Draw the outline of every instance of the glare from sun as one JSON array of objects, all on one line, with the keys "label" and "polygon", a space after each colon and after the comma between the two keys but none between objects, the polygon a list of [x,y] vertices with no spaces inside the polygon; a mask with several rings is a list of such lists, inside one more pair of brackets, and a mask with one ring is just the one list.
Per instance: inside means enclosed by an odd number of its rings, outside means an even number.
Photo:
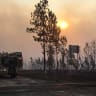
[{"label": "glare from sun", "polygon": [[64,21],[60,21],[57,23],[57,27],[58,26],[62,29],[67,29],[69,26],[68,22]]}]

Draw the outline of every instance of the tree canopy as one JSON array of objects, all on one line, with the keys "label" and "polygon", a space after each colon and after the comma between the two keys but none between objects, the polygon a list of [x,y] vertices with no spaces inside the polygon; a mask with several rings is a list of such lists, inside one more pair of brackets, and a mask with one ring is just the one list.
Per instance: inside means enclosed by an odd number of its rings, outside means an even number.
[{"label": "tree canopy", "polygon": [[[56,49],[56,53],[59,46],[61,40],[62,45],[63,43],[63,38],[60,39],[60,34],[61,30],[60,29],[57,25],[57,20],[56,15],[52,12],[53,11],[49,9],[48,4],[48,0],[40,0],[40,2],[35,5],[35,9],[34,12],[31,13],[31,17],[30,22],[31,28],[27,28],[28,33],[29,32],[32,32],[33,34],[33,36],[34,40],[41,43],[43,49],[44,59],[44,69],[45,71],[46,56],[46,50],[47,52],[46,48],[47,46],[47,49],[50,48],[49,46],[51,46],[51,47],[52,49],[54,45]],[[50,56],[51,56],[51,55],[47,55]],[[48,53],[50,54],[50,52]]]}]

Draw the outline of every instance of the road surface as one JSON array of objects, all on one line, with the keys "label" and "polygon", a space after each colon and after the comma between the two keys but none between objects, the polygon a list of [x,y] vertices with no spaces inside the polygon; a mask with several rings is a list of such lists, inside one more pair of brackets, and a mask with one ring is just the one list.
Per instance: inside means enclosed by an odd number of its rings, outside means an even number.
[{"label": "road surface", "polygon": [[96,83],[92,82],[82,82],[84,83],[78,82],[60,82],[62,83],[58,82],[47,81],[41,80],[33,80],[28,78],[18,77],[14,79],[0,79],[0,96],[96,96]]}]

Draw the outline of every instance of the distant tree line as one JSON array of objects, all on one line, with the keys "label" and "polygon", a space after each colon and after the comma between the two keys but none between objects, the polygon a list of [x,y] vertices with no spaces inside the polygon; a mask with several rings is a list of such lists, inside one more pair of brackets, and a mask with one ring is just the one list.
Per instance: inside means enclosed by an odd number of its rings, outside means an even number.
[{"label": "distant tree line", "polygon": [[91,71],[95,71],[96,65],[96,41],[95,40],[91,42],[85,44],[84,52],[85,56],[85,63],[87,66],[87,70]]}]

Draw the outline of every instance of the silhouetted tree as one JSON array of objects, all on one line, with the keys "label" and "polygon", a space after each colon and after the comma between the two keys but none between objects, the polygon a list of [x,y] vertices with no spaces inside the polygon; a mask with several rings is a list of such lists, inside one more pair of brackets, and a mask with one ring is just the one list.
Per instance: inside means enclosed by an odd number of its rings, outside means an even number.
[{"label": "silhouetted tree", "polygon": [[[58,45],[59,44],[59,36],[60,36],[60,32],[61,32],[60,28],[57,26],[57,18],[56,18],[56,15],[52,11],[49,11],[49,14],[48,17],[49,17],[48,31],[49,31],[49,34],[48,34],[48,48],[49,48],[49,52],[48,53],[49,55],[48,56],[52,56],[52,54],[50,54],[50,51],[52,51],[53,50],[53,52],[55,54],[55,49],[56,49],[56,57],[57,57],[57,49],[60,46]],[[50,50],[50,47],[51,47],[51,50]],[[49,46],[51,46],[49,47]],[[54,48],[55,47],[55,48]],[[52,53],[52,52],[51,52]],[[49,57],[48,57],[49,58]],[[57,60],[57,59],[56,60]],[[58,64],[57,64],[58,65]]]},{"label": "silhouetted tree", "polygon": [[92,41],[90,44],[90,61],[91,67],[92,65],[91,71],[94,71],[95,69],[96,56],[96,41]]},{"label": "silhouetted tree", "polygon": [[[57,26],[57,20],[56,16],[48,7],[48,0],[40,0],[40,1],[36,6],[35,4],[35,9],[33,13],[31,13],[31,21],[30,19],[31,28],[27,28],[27,31],[30,32],[34,33],[33,36],[34,40],[41,43],[43,49],[44,59],[44,72],[45,70],[46,66],[45,62],[46,64],[46,47],[50,46],[48,45],[53,45],[54,47],[54,42],[57,42],[57,36],[59,41],[59,36],[60,32],[59,28]],[[56,49],[57,51],[57,46]]]},{"label": "silhouetted tree", "polygon": [[61,65],[63,68],[63,70],[65,66],[65,62],[64,58],[67,52],[66,46],[67,44],[67,38],[65,36],[61,36],[60,41],[60,43],[61,47],[60,45],[61,49],[60,47],[61,56],[62,60],[61,58]]},{"label": "silhouetted tree", "polygon": [[[49,41],[48,45],[47,49],[48,47],[47,51],[48,50],[47,52],[48,56],[49,59],[49,56],[53,58],[53,57],[56,52],[56,64],[58,68],[58,56],[60,44],[59,42],[60,38],[58,37],[60,37],[60,33],[61,31],[59,27],[57,27],[57,24],[56,19],[55,17],[54,22],[52,22],[51,31],[51,33],[50,33],[48,41]],[[54,16],[55,16],[55,15],[54,14]],[[53,63],[53,60],[52,61]],[[51,62],[51,61],[50,60],[50,62]]]},{"label": "silhouetted tree", "polygon": [[30,58],[30,62],[32,65],[33,61],[33,58],[31,56]]},{"label": "silhouetted tree", "polygon": [[90,47],[89,43],[86,43],[85,46],[84,50],[85,58],[85,63],[88,67],[88,70],[90,70],[90,64],[89,60],[90,54]]},{"label": "silhouetted tree", "polygon": [[54,50],[53,45],[48,45],[47,55],[48,57],[48,61],[47,59],[48,64],[47,62],[49,69],[49,71],[51,71],[53,67],[54,61]]},{"label": "silhouetted tree", "polygon": [[49,12],[48,5],[48,1],[46,0],[40,0],[40,1],[36,6],[35,4],[35,9],[33,13],[31,13],[31,17],[30,24],[32,25],[31,28],[27,28],[27,31],[34,33],[33,37],[35,41],[40,42],[42,46],[43,50],[44,58],[44,72],[45,70],[46,56],[45,58],[46,54],[45,55],[46,48],[45,50],[47,42],[48,37],[47,39],[48,35],[47,37],[48,33],[48,16]]},{"label": "silhouetted tree", "polygon": [[86,57],[88,58],[90,55],[90,47],[89,43],[86,43],[85,46],[84,50],[85,56]]},{"label": "silhouetted tree", "polygon": [[84,64],[87,65],[87,69],[89,72],[90,68],[90,65],[87,57],[85,57]]},{"label": "silhouetted tree", "polygon": [[61,32],[60,28],[57,27],[55,30],[55,32],[53,40],[53,45],[55,48],[56,58],[56,62],[57,68],[56,68],[58,72],[59,63],[58,59],[58,55],[60,50],[60,32]]}]

